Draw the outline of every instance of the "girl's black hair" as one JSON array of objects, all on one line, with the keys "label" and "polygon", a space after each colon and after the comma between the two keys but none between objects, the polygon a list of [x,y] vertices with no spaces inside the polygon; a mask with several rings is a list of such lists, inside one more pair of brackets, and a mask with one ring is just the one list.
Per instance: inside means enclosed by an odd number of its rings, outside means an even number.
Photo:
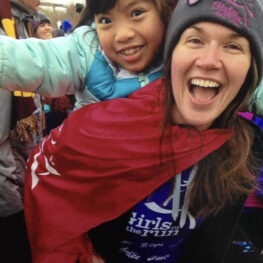
[{"label": "girl's black hair", "polygon": [[[84,25],[90,25],[94,22],[95,16],[102,13],[106,13],[112,9],[117,4],[118,0],[86,0],[86,5],[79,19],[79,20],[75,26],[75,28]],[[165,26],[167,26],[169,20],[172,12],[176,5],[178,0],[151,0],[160,10],[160,15],[161,19]]]},{"label": "girl's black hair", "polygon": [[95,16],[96,15],[103,13],[105,13],[112,9],[116,4],[119,1],[117,0],[86,0],[86,5],[78,21],[75,26],[75,28],[76,28],[83,25],[90,25],[94,22]]},{"label": "girl's black hair", "polygon": [[86,7],[87,5],[89,19],[93,20],[95,16],[101,13],[105,13],[110,10],[115,6],[118,1],[119,0],[86,0]]}]

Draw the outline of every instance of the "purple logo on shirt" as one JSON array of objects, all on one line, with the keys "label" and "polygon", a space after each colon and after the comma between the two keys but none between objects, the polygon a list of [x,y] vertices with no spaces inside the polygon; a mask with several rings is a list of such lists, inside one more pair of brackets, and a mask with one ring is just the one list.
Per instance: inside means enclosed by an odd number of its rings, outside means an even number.
[{"label": "purple logo on shirt", "polygon": [[236,25],[238,26],[242,26],[243,25],[248,26],[249,20],[250,18],[254,18],[255,16],[253,12],[252,13],[253,0],[229,0],[225,1],[215,1],[212,3],[212,7],[215,11],[215,13],[225,19],[230,21]]}]

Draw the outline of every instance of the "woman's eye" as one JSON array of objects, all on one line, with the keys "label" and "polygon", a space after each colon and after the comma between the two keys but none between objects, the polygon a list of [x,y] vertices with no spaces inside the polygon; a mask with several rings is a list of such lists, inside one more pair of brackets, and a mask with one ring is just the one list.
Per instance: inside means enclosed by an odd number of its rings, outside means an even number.
[{"label": "woman's eye", "polygon": [[187,39],[186,40],[186,44],[190,46],[190,47],[194,47],[199,46],[203,44],[203,42],[200,38],[196,37],[192,37]]},{"label": "woman's eye", "polygon": [[241,50],[241,48],[236,44],[228,44],[226,47],[229,49],[237,50]]},{"label": "woman's eye", "polygon": [[143,12],[144,14],[144,11],[139,9],[135,9],[137,10],[133,10],[132,13],[132,17],[140,16]]},{"label": "woman's eye", "polygon": [[188,43],[197,44],[201,44],[202,43],[200,39],[198,38],[192,38],[187,40]]},{"label": "woman's eye", "polygon": [[110,19],[106,17],[103,17],[99,19],[99,23],[104,24],[110,24],[111,23],[111,19]]}]

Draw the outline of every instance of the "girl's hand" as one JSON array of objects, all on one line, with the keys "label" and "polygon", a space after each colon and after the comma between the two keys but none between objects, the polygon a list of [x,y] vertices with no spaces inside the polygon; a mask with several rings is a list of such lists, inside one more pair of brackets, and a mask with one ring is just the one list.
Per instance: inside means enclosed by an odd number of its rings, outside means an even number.
[{"label": "girl's hand", "polygon": [[90,263],[104,263],[104,260],[98,256],[96,255],[92,255],[92,259],[91,259]]}]

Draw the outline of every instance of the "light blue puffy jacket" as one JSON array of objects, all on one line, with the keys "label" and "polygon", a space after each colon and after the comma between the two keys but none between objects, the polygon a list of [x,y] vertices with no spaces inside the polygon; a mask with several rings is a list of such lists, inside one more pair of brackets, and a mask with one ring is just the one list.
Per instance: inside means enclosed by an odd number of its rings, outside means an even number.
[{"label": "light blue puffy jacket", "polygon": [[18,41],[7,37],[0,37],[0,87],[9,90],[21,90],[34,92],[46,96],[58,97],[67,94],[71,94],[75,93],[77,101],[77,107],[97,101],[101,101],[119,97],[126,97],[139,88],[144,86],[162,76],[162,65],[138,74],[133,74],[123,69],[116,68],[104,55],[99,48],[99,44],[96,32],[92,27],[84,26],[78,28],[71,34],[66,37],[55,38],[48,40],[43,40],[32,38]]}]

